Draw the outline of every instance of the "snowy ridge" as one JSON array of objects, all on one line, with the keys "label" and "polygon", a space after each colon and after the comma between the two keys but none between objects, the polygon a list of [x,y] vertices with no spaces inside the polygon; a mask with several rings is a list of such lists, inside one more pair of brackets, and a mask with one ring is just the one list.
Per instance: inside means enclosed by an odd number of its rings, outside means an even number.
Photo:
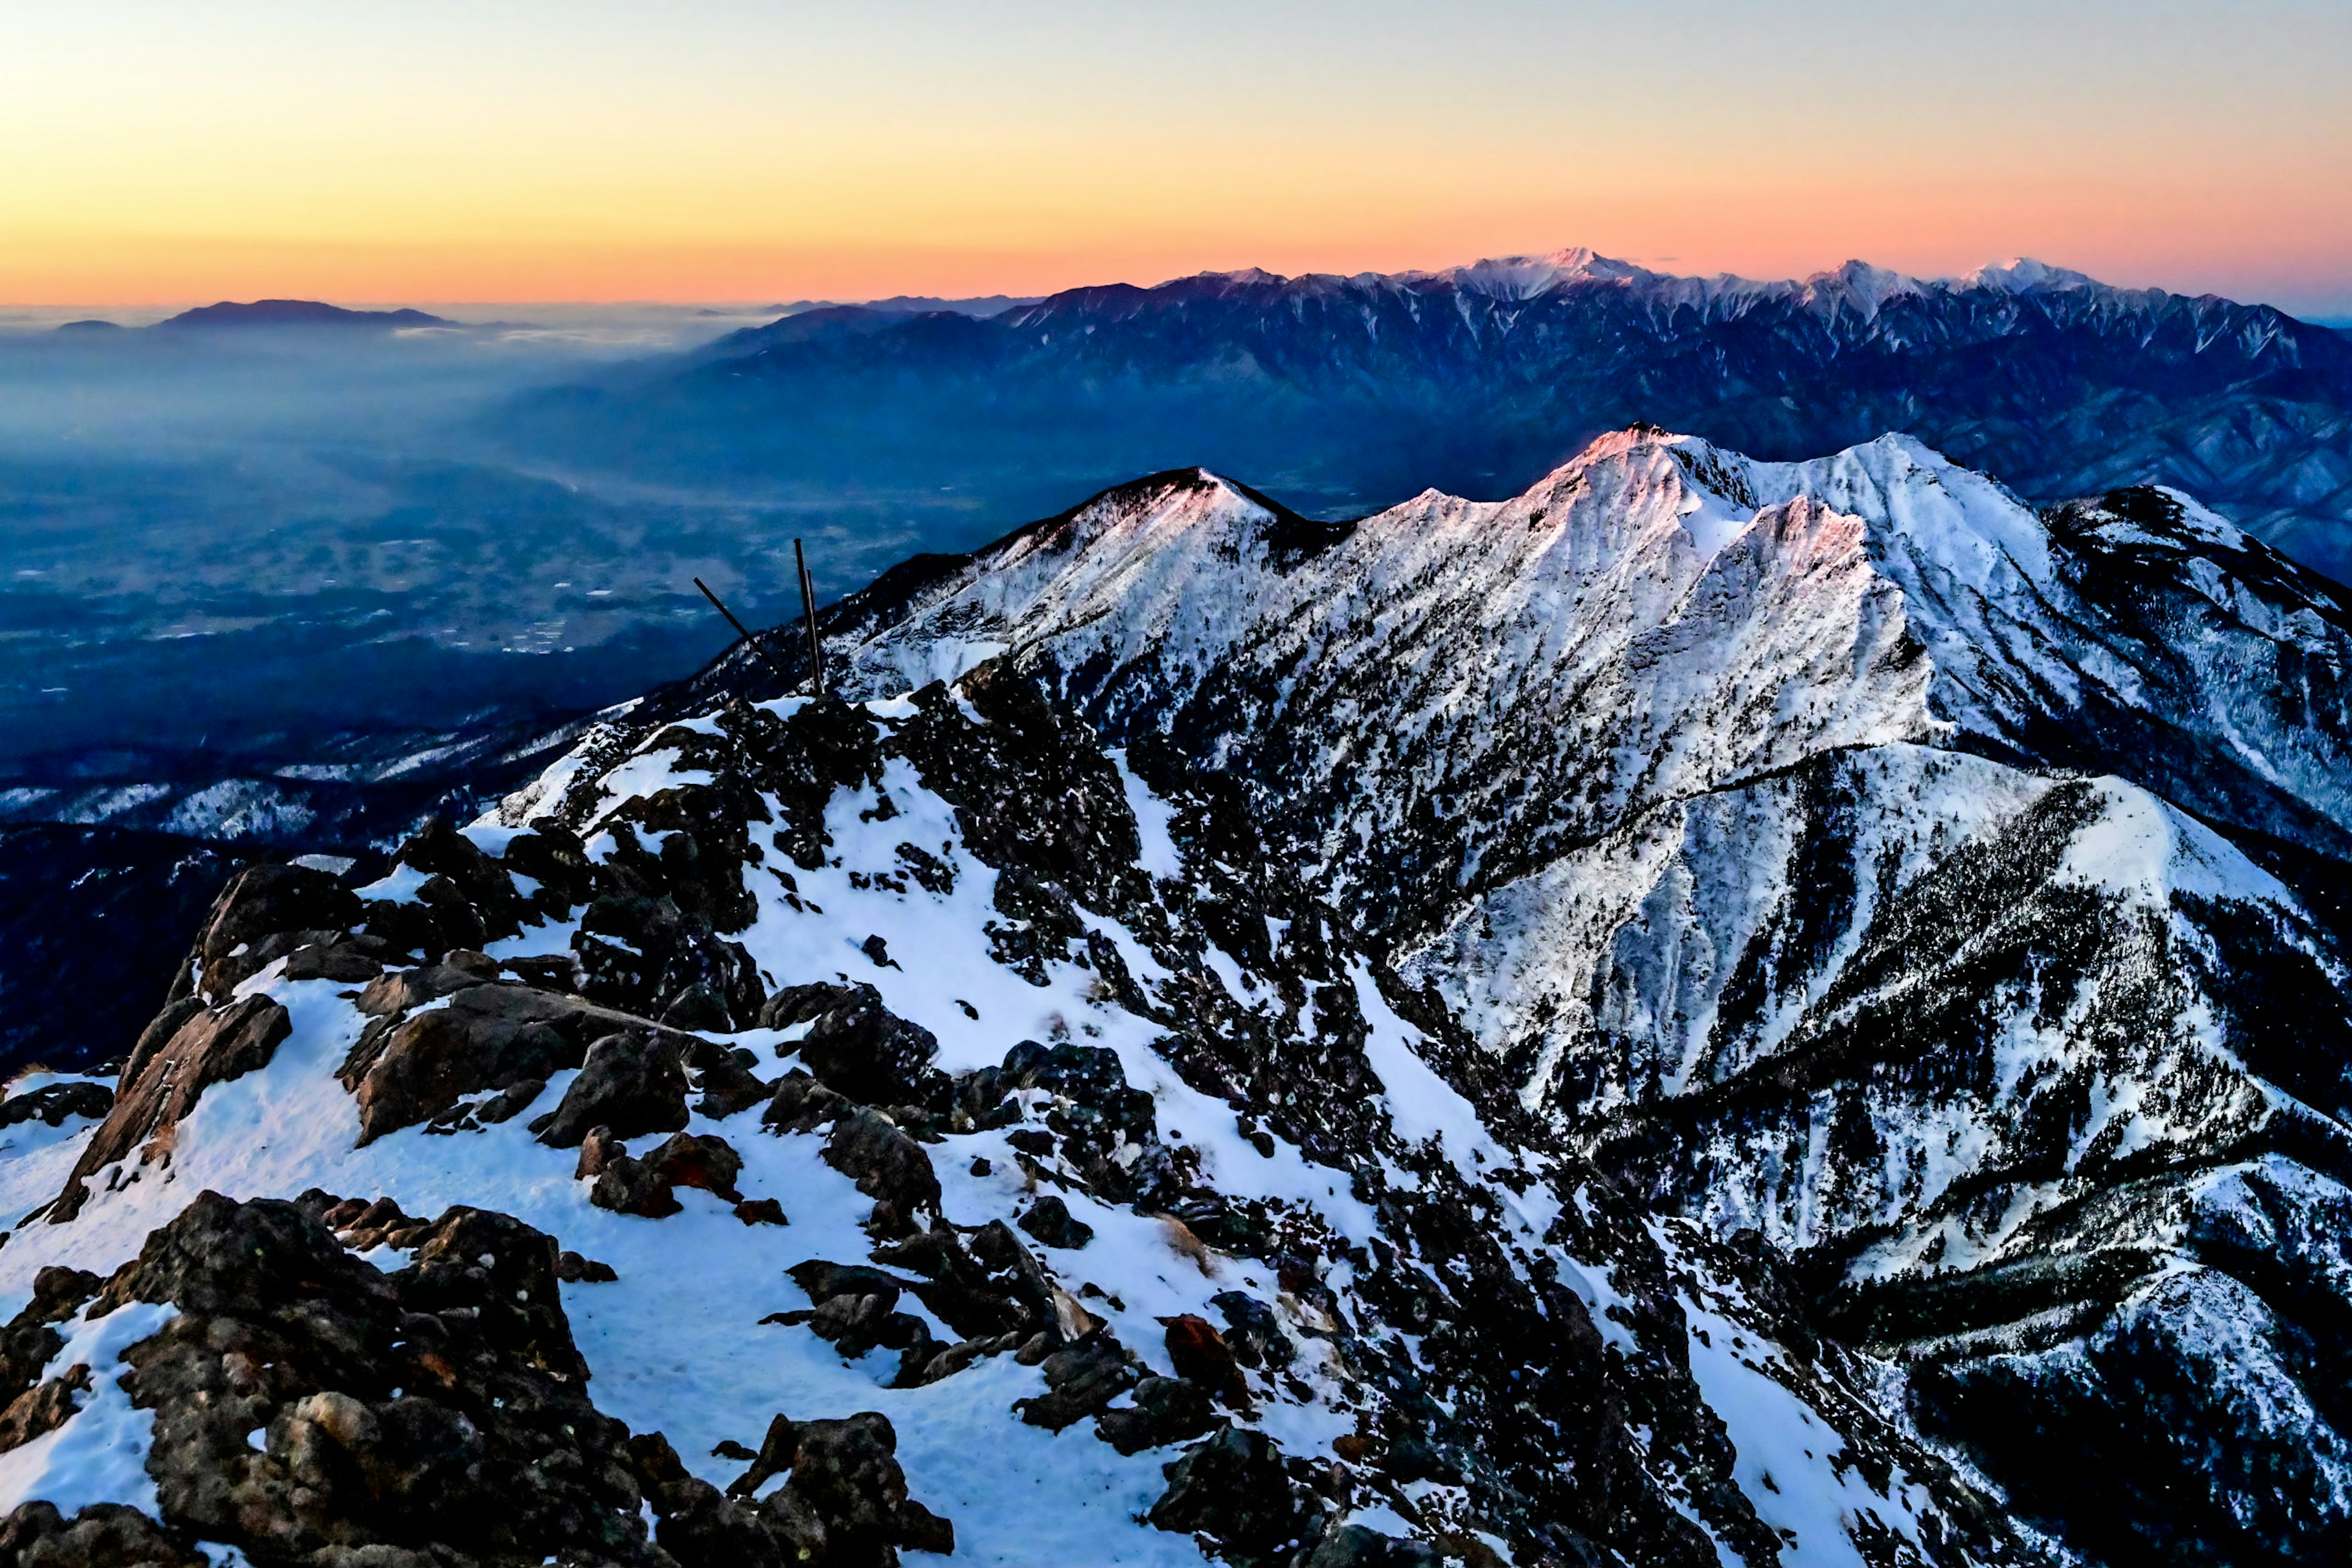
[{"label": "snowy ridge", "polygon": [[[350,899],[317,874],[280,873],[233,888],[194,958],[180,1034],[126,1082],[105,1124],[24,1122],[0,1167],[10,1202],[36,1210],[0,1252],[0,1292],[36,1321],[64,1262],[135,1289],[196,1193],[299,1201],[404,1290],[425,1266],[457,1205],[496,1209],[565,1249],[561,1307],[598,1411],[627,1426],[649,1518],[615,1518],[618,1559],[718,1568],[790,1520],[793,1480],[696,1505],[648,1455],[669,1451],[700,1481],[725,1488],[779,1412],[807,1424],[877,1411],[894,1429],[905,1494],[951,1525],[954,1558],[981,1563],[1549,1562],[1601,1548],[1632,1560],[1869,1563],[1892,1541],[1965,1563],[2028,1560],[1962,1479],[1874,1411],[1859,1365],[1789,1331],[1769,1264],[1689,1232],[1669,1245],[1585,1165],[1494,1128],[1441,1069],[1443,1046],[1397,1009],[1410,999],[1324,910],[1253,858],[1247,826],[1209,797],[1159,795],[997,666],[960,685],[851,707],[793,698],[589,739],[526,794],[540,814],[522,830],[493,819],[410,845],[396,873],[356,892],[362,927],[228,942],[263,900]],[[107,1381],[99,1396],[0,1461],[0,1506],[131,1504],[213,1561],[265,1560],[289,1537],[260,1502],[229,1523],[188,1501],[183,1407],[145,1369],[203,1306],[194,1297],[69,1313],[35,1384],[84,1362]],[[635,1005],[653,1039],[684,1042],[675,1135],[719,1163],[640,1208],[608,1178],[641,1168],[593,1131],[576,1152],[551,1128],[585,1099],[619,1121],[610,1040],[550,1072],[499,1087],[495,1059],[449,1056],[437,1080],[386,1077],[446,1019],[488,1041],[485,1019]],[[1023,1268],[1050,1293],[1051,1317],[1004,1340],[965,1340],[952,1320],[981,1306],[924,1286],[933,1245],[978,1253],[1022,1233]],[[216,1020],[276,1018],[278,1040],[108,1160],[92,1158],[163,1062]],[[885,1038],[923,1042],[887,1113],[848,1108],[820,1086],[870,1084],[882,1058],[831,1056],[839,1013],[790,1021],[809,992],[881,1010]],[[300,1467],[300,1412],[341,1409],[346,1445],[403,1402],[357,1383],[240,1418],[236,1465]],[[899,1312],[863,1329],[820,1282],[832,1264],[880,1269]],[[404,971],[387,947],[472,920],[483,944]],[[1230,1452],[1255,1456],[1205,1491],[1169,1479]],[[702,1531],[713,1508],[744,1521],[723,1551]],[[880,1136],[900,1164],[860,1164],[857,1139]],[[1603,1453],[1619,1473],[1602,1495],[1580,1481]],[[726,909],[723,941],[692,912]]]}]

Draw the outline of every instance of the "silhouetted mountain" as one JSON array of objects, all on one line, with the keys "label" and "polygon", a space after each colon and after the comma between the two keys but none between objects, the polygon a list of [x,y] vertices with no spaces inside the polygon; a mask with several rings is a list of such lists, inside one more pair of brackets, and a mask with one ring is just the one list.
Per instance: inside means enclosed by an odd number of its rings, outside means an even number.
[{"label": "silhouetted mountain", "polygon": [[2352,570],[2352,341],[2263,306],[2109,286],[2030,260],[1927,282],[1855,262],[1798,282],[1670,277],[1575,250],[1424,273],[1282,278],[1258,270],[1071,290],[991,317],[836,306],[729,336],[688,359],[638,365],[593,384],[530,395],[500,415],[496,432],[521,450],[589,469],[705,484],[719,477],[960,494],[993,517],[1039,514],[1069,492],[1192,462],[1251,475],[1294,506],[1332,513],[1390,504],[1427,485],[1485,498],[1516,492],[1605,429],[1652,420],[1770,458],[1795,458],[1904,429],[2032,497],[2055,499],[2150,481],[2189,488],[2263,539],[2341,579]]},{"label": "silhouetted mountain", "polygon": [[404,328],[455,326],[458,323],[412,309],[383,310],[356,310],[312,300],[266,300],[245,303],[225,301],[187,310],[156,324],[163,329],[276,327],[324,327],[380,330]]}]

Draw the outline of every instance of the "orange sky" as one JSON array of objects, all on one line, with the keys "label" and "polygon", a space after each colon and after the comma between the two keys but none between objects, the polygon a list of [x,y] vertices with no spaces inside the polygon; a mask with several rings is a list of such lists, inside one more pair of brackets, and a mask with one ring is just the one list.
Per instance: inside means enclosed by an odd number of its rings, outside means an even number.
[{"label": "orange sky", "polygon": [[1182,8],[877,0],[853,10],[749,3],[410,4],[365,9],[223,0],[200,7],[88,1],[10,11],[0,52],[0,300],[132,304],[289,295],[363,301],[646,299],[737,300],[1013,292],[1255,264],[1283,271],[1387,269],[1580,244],[1673,270],[1796,275],[1855,257],[1928,274],[2028,253],[2116,280],[2269,299],[2314,314],[2352,310],[2352,5],[2298,3],[1881,5],[1666,0],[1650,5],[1197,3]]}]

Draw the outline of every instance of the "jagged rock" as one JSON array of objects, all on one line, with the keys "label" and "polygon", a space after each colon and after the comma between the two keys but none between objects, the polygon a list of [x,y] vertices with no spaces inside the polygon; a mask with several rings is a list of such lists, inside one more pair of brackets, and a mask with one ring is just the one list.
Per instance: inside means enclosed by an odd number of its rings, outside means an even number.
[{"label": "jagged rock", "polygon": [[122,1079],[110,1110],[84,1149],[48,1215],[52,1224],[71,1220],[87,1198],[86,1177],[129,1156],[145,1142],[148,1161],[169,1157],[173,1129],[211,1084],[232,1079],[267,1065],[291,1031],[291,1019],[284,1007],[268,996],[255,995],[193,1016],[141,1064],[137,1078]]},{"label": "jagged rock", "polygon": [[1437,1568],[1440,1554],[1428,1543],[1384,1535],[1360,1525],[1347,1524],[1325,1536],[1305,1561],[1304,1568]]},{"label": "jagged rock", "polygon": [[852,995],[818,1014],[800,1043],[800,1060],[832,1089],[869,1105],[911,1105],[926,1099],[939,1076],[931,1068],[931,1058],[939,1055],[939,1040],[917,1023],[909,1023],[886,1008],[874,986],[858,985]]},{"label": "jagged rock", "polygon": [[679,1047],[672,1036],[622,1033],[604,1036],[588,1047],[585,1064],[554,1111],[533,1121],[531,1131],[542,1142],[557,1147],[576,1146],[593,1126],[604,1125],[621,1139],[684,1129],[689,1118],[685,1101],[688,1089]]},{"label": "jagged rock", "polygon": [[[714,1135],[676,1133],[641,1161],[629,1156],[604,1125],[592,1129],[583,1141],[578,1175],[593,1178],[590,1203],[615,1212],[658,1219],[681,1211],[674,1188],[687,1185],[708,1191],[741,1209],[742,1200],[734,1184],[742,1166],[740,1157],[724,1140]],[[767,1200],[777,1210],[772,1223],[783,1224],[781,1207]]]},{"label": "jagged rock", "polygon": [[[667,1442],[656,1434],[631,1440],[632,1457],[655,1510],[661,1517],[660,1543],[686,1568],[897,1568],[898,1548],[952,1553],[953,1526],[911,1500],[895,1455],[896,1433],[887,1417],[870,1411],[842,1419],[794,1423],[780,1415],[772,1425],[753,1469],[725,1494],[688,1474]],[[752,1504],[748,1495],[774,1474],[788,1472],[786,1483],[765,1500]]]},{"label": "jagged rock", "polygon": [[222,890],[187,962],[174,980],[170,1000],[178,1001],[197,994],[215,1002],[226,1000],[229,990],[269,962],[257,951],[268,938],[292,932],[320,931],[331,938],[360,922],[360,900],[332,877],[304,867],[257,863],[237,873]]},{"label": "jagged rock", "polygon": [[1096,1428],[1098,1436],[1123,1454],[1131,1455],[1146,1448],[1188,1440],[1211,1431],[1218,1422],[1206,1391],[1199,1384],[1180,1378],[1144,1376],[1135,1386],[1130,1405],[1104,1409],[1097,1417]]},{"label": "jagged rock", "polygon": [[[685,910],[665,893],[617,889],[598,895],[583,913],[574,948],[583,972],[583,993],[596,1002],[650,1017],[661,1017],[680,1005],[705,1023],[679,1026],[728,1030],[751,1026],[760,1017],[765,999],[757,969],[740,944],[719,938],[706,921]],[[624,847],[612,863],[625,883],[629,865],[649,863],[625,825],[607,824],[607,830],[621,836]]]},{"label": "jagged rock", "polygon": [[1163,1319],[1166,1348],[1179,1376],[1202,1387],[1233,1408],[1248,1409],[1248,1389],[1233,1353],[1213,1326],[1196,1315],[1188,1313]]},{"label": "jagged rock", "polygon": [[126,1351],[132,1403],[154,1415],[149,1462],[167,1527],[236,1545],[258,1561],[383,1546],[427,1554],[532,1561],[556,1553],[657,1568],[645,1539],[635,1481],[610,1459],[627,1434],[591,1406],[559,1296],[553,1240],[507,1216],[458,1207],[427,1228],[411,1266],[389,1276],[345,1252],[324,1226],[293,1205],[264,1199],[242,1205],[206,1192],[108,1282],[100,1302],[165,1301],[180,1310],[159,1333]]},{"label": "jagged rock", "polygon": [[1024,1422],[1056,1431],[1103,1411],[1111,1400],[1136,1384],[1138,1375],[1129,1352],[1105,1331],[1097,1331],[1045,1357],[1042,1365],[1048,1390],[1045,1394],[1016,1403]]},{"label": "jagged rock", "polygon": [[794,1068],[779,1080],[768,1108],[762,1112],[762,1124],[782,1131],[807,1132],[832,1121],[850,1103],[802,1069]]},{"label": "jagged rock", "polygon": [[893,1203],[903,1215],[936,1210],[941,1192],[928,1154],[923,1148],[877,1111],[862,1107],[835,1118],[823,1154],[827,1163],[853,1179],[860,1192],[878,1202]]},{"label": "jagged rock", "polygon": [[769,1479],[790,1469],[797,1454],[799,1442],[798,1426],[780,1412],[772,1417],[757,1452],[743,1456],[751,1460],[750,1468],[726,1489],[728,1495],[737,1497],[755,1494]]},{"label": "jagged rock", "polygon": [[471,967],[442,962],[379,973],[363,986],[356,1002],[361,1011],[373,1017],[404,1013],[426,1003],[488,982],[496,977]]},{"label": "jagged rock", "polygon": [[624,1153],[614,1153],[603,1162],[593,1179],[589,1196],[590,1204],[612,1212],[657,1219],[679,1213],[682,1208],[670,1184],[646,1164]]},{"label": "jagged rock", "polygon": [[1216,1306],[1228,1322],[1228,1331],[1222,1337],[1234,1357],[1241,1365],[1254,1368],[1263,1366],[1277,1368],[1287,1365],[1296,1356],[1296,1345],[1283,1331],[1274,1310],[1264,1301],[1236,1290],[1226,1290],[1211,1297],[1211,1304]]},{"label": "jagged rock", "polygon": [[751,1069],[758,1058],[748,1050],[730,1048],[697,1037],[686,1044],[686,1059],[701,1097],[696,1107],[698,1113],[715,1120],[722,1120],[772,1097],[775,1087],[760,1079]]},{"label": "jagged rock", "polygon": [[787,1226],[790,1222],[778,1199],[768,1197],[740,1202],[735,1208],[736,1216],[745,1225]]},{"label": "jagged rock", "polygon": [[1048,1194],[1042,1197],[1020,1216],[1019,1223],[1021,1228],[1048,1247],[1065,1249],[1082,1249],[1094,1237],[1093,1228],[1071,1215],[1065,1202],[1057,1195]]},{"label": "jagged rock", "polygon": [[329,980],[346,984],[361,984],[373,982],[383,971],[383,959],[346,939],[323,942],[312,942],[293,950],[286,958],[281,973],[287,980]]},{"label": "jagged rock", "polygon": [[79,1395],[85,1395],[91,1387],[90,1372],[87,1365],[78,1364],[16,1397],[0,1411],[0,1454],[14,1449],[57,1428],[76,1413]]},{"label": "jagged rock", "polygon": [[0,1331],[0,1405],[10,1404],[33,1388],[45,1368],[64,1347],[65,1339],[53,1325],[66,1321],[100,1289],[101,1282],[94,1274],[51,1265],[39,1269],[35,1276],[32,1300]]},{"label": "jagged rock", "polygon": [[[801,988],[792,1006],[772,1006],[763,1016],[799,1021],[814,1018],[798,1047],[800,1058],[810,1072],[839,1094],[870,1104],[915,1104],[927,1100],[945,1080],[929,1065],[939,1050],[936,1038],[927,1030],[887,1011],[873,986]],[[822,1000],[830,1003],[820,1013],[808,1014],[808,1005]]]},{"label": "jagged rock", "polygon": [[743,1164],[740,1154],[719,1136],[680,1132],[673,1135],[646,1158],[646,1165],[662,1181],[672,1186],[690,1186],[707,1191],[733,1205],[743,1202],[735,1184]]},{"label": "jagged rock", "polygon": [[1222,1555],[1237,1564],[1282,1562],[1318,1537],[1328,1510],[1270,1438],[1260,1431],[1227,1426],[1162,1468],[1171,1485],[1149,1512],[1150,1522],[1160,1529],[1205,1536]]},{"label": "jagged rock", "polygon": [[0,1129],[37,1119],[53,1128],[61,1125],[67,1117],[102,1118],[110,1111],[115,1095],[102,1084],[86,1080],[46,1085],[0,1104]]},{"label": "jagged rock", "polygon": [[206,1559],[174,1539],[152,1519],[132,1506],[100,1502],[84,1507],[68,1522],[49,1501],[37,1500],[20,1504],[0,1525],[0,1560],[20,1568],[201,1568]]}]

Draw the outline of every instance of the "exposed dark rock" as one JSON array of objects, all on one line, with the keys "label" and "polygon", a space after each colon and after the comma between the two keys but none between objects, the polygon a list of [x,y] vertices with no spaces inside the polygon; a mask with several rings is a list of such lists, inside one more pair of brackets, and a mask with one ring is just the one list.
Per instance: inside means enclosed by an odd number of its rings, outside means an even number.
[{"label": "exposed dark rock", "polygon": [[37,1500],[21,1504],[0,1525],[0,1560],[20,1568],[201,1568],[206,1560],[134,1507],[102,1502],[83,1507],[69,1522],[51,1502]]},{"label": "exposed dark rock", "polygon": [[1360,1525],[1348,1524],[1327,1535],[1306,1559],[1302,1568],[1436,1568],[1440,1559],[1437,1550],[1425,1542],[1384,1535]]},{"label": "exposed dark rock", "polygon": [[37,1119],[51,1128],[60,1126],[68,1115],[93,1119],[107,1116],[113,1104],[114,1093],[100,1083],[83,1080],[47,1084],[0,1104],[0,1129]]},{"label": "exposed dark rock", "polygon": [[18,1396],[0,1411],[0,1452],[6,1452],[56,1429],[76,1413],[79,1397],[86,1396],[91,1387],[90,1368],[79,1363]]},{"label": "exposed dark rock", "polygon": [[702,1115],[720,1121],[772,1097],[774,1088],[750,1070],[758,1059],[750,1050],[725,1047],[698,1037],[686,1044],[686,1060],[701,1097],[695,1109]]},{"label": "exposed dark rock", "polygon": [[807,1132],[834,1120],[850,1103],[803,1070],[795,1068],[779,1081],[768,1108],[762,1112],[762,1124],[781,1131]]},{"label": "exposed dark rock", "polygon": [[659,1179],[672,1186],[689,1186],[707,1191],[733,1205],[743,1201],[735,1184],[743,1164],[740,1154],[719,1136],[680,1132],[670,1137],[646,1157],[646,1164]]},{"label": "exposed dark rock", "polygon": [[271,937],[316,931],[330,939],[360,922],[361,901],[334,878],[319,871],[291,865],[257,864],[237,873],[221,892],[187,962],[173,983],[172,1000],[178,1001],[196,993],[215,1003],[225,1001],[234,986],[298,944],[289,941],[282,952],[262,956],[261,949]]},{"label": "exposed dark rock", "polygon": [[1150,1522],[1162,1530],[1190,1532],[1207,1538],[1222,1556],[1237,1564],[1270,1564],[1286,1561],[1318,1539],[1328,1509],[1270,1438],[1262,1432],[1227,1426],[1163,1468],[1171,1485],[1150,1511]]},{"label": "exposed dark rock", "polygon": [[1042,1364],[1048,1393],[1016,1404],[1024,1422],[1056,1431],[1104,1410],[1110,1401],[1136,1384],[1138,1374],[1130,1355],[1106,1331],[1097,1331],[1045,1357]]},{"label": "exposed dark rock", "polygon": [[923,1148],[877,1110],[862,1107],[835,1118],[823,1154],[827,1163],[853,1179],[861,1193],[878,1201],[892,1203],[905,1215],[937,1209],[941,1192],[928,1154]]},{"label": "exposed dark rock", "polygon": [[618,1033],[605,1036],[589,1046],[584,1067],[555,1110],[532,1123],[531,1130],[542,1142],[560,1148],[578,1145],[591,1127],[604,1124],[621,1139],[684,1129],[689,1118],[686,1103],[688,1085],[676,1037],[658,1034]]},{"label": "exposed dark rock", "polygon": [[1097,1433],[1124,1455],[1200,1436],[1214,1427],[1218,1421],[1206,1390],[1193,1381],[1147,1375],[1135,1385],[1131,1405],[1105,1410],[1097,1418]]},{"label": "exposed dark rock", "polygon": [[536,1562],[550,1554],[658,1568],[644,1535],[635,1479],[613,1460],[627,1432],[593,1410],[557,1289],[557,1250],[551,1239],[508,1217],[459,1207],[426,1228],[411,1266],[389,1276],[347,1254],[325,1227],[293,1205],[265,1200],[239,1205],[208,1192],[161,1231],[106,1285],[103,1302],[168,1301],[180,1314],[125,1354],[133,1405],[155,1414],[150,1461],[167,1528],[236,1545],[260,1562],[387,1547],[436,1557]]},{"label": "exposed dark rock", "polygon": [[559,1254],[556,1268],[557,1279],[565,1283],[608,1283],[617,1281],[619,1275],[610,1265],[586,1258],[576,1252],[566,1250]]},{"label": "exposed dark rock", "polygon": [[1064,1200],[1055,1195],[1048,1194],[1038,1199],[1019,1219],[1020,1227],[1046,1246],[1065,1249],[1084,1248],[1094,1236],[1093,1228],[1071,1215]]},{"label": "exposed dark rock", "polygon": [[801,1059],[814,1076],[843,1095],[870,1104],[911,1104],[924,1101],[943,1080],[929,1065],[938,1051],[937,1040],[928,1030],[887,1012],[872,986],[861,985],[817,1016],[798,1047]]},{"label": "exposed dark rock", "polygon": [[1213,1326],[1196,1315],[1188,1313],[1163,1320],[1166,1348],[1179,1376],[1203,1388],[1232,1407],[1246,1410],[1249,1405],[1247,1387],[1233,1353]]}]

